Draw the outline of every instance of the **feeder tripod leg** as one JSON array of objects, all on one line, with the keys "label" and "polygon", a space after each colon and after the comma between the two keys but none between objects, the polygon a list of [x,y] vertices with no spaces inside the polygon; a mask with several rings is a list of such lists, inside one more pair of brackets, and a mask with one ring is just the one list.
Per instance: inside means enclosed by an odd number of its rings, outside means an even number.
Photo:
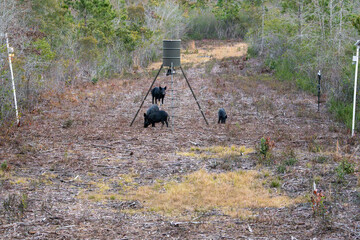
[{"label": "feeder tripod leg", "polygon": [[162,64],[158,72],[151,85],[148,91],[141,104],[132,121],[130,125],[130,127],[131,127],[135,120],[140,110],[144,103],[154,84],[163,67],[163,66]]},{"label": "feeder tripod leg", "polygon": [[209,125],[209,124],[200,106],[200,104],[199,104],[197,99],[188,80],[181,66],[180,67],[180,68],[185,78],[188,85],[195,100],[202,115],[207,125]]}]

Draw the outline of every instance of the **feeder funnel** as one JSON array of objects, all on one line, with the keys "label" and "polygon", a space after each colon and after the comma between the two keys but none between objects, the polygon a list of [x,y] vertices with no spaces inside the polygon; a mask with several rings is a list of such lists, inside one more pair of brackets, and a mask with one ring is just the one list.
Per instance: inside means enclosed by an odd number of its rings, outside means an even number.
[{"label": "feeder funnel", "polygon": [[163,66],[166,67],[171,67],[171,62],[173,65],[172,67],[179,67],[180,65],[180,53],[181,45],[181,41],[180,39],[178,40],[163,40]]}]

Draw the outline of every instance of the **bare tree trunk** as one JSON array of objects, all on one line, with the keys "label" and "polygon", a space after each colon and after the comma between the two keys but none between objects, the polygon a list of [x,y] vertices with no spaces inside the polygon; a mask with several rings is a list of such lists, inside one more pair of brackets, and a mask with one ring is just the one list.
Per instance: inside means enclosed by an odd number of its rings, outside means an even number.
[{"label": "bare tree trunk", "polygon": [[[26,89],[25,89],[26,103],[29,104],[30,102],[30,76],[27,76],[26,79]],[[28,104],[27,107],[29,106]]]},{"label": "bare tree trunk", "polygon": [[342,30],[342,26],[343,10],[343,0],[341,0],[340,3],[340,17],[339,21],[340,19],[339,28],[339,32],[338,41],[339,39],[338,46],[338,55],[340,55],[341,51],[341,46]]},{"label": "bare tree trunk", "polygon": [[332,36],[332,30],[333,14],[333,0],[330,0],[329,3],[330,14],[329,19],[330,17],[329,22],[329,26],[330,36]]},{"label": "bare tree trunk", "polygon": [[261,37],[261,43],[260,54],[258,55],[262,55],[264,48],[264,29],[265,15],[265,11],[264,0],[262,0],[262,22]]},{"label": "bare tree trunk", "polygon": [[301,44],[302,41],[302,17],[303,5],[303,1],[301,0],[299,1],[298,2],[298,33],[300,41]]},{"label": "bare tree trunk", "polygon": [[322,39],[324,41],[326,40],[325,31],[325,14],[321,14],[321,25]]}]

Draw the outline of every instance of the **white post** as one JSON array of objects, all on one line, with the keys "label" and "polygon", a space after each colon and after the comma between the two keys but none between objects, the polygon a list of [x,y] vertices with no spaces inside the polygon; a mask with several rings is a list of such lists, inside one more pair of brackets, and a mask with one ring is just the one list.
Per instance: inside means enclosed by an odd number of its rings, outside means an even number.
[{"label": "white post", "polygon": [[15,112],[16,110],[17,125],[19,126],[20,121],[18,111],[17,103],[16,92],[14,80],[14,76],[12,66],[11,58],[10,53],[11,55],[9,44],[8,37],[7,33],[5,34],[6,40],[7,48],[9,64],[11,76],[12,81],[12,85],[14,98]]},{"label": "white post", "polygon": [[171,62],[171,99],[172,97],[171,104],[171,130],[173,133],[174,123],[174,98],[173,77],[174,73],[173,75],[173,62]]},{"label": "white post", "polygon": [[356,55],[356,66],[355,73],[354,88],[354,92],[353,109],[352,127],[352,136],[354,136],[355,119],[356,101],[357,82],[358,69],[359,57],[359,46],[360,48],[359,40],[356,44],[357,48]]}]

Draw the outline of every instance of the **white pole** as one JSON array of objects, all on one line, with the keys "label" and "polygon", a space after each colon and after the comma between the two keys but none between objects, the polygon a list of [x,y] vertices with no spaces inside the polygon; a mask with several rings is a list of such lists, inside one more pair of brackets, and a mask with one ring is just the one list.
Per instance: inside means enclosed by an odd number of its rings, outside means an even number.
[{"label": "white pole", "polygon": [[11,55],[9,44],[8,37],[7,33],[5,34],[6,40],[7,48],[9,64],[11,74],[12,84],[14,98],[15,112],[16,110],[17,125],[19,126],[20,121],[18,111],[17,103],[16,92],[14,80],[14,76],[12,66],[11,58],[10,53]]},{"label": "white pole", "polygon": [[174,91],[173,84],[174,86],[173,81],[173,62],[171,62],[171,99],[172,97],[171,104],[171,130],[173,133],[174,123]]},{"label": "white pole", "polygon": [[358,68],[359,58],[359,45],[357,45],[356,60],[355,78],[354,83],[354,94],[353,107],[353,111],[352,128],[352,136],[354,136],[355,117],[356,103],[356,99],[357,83]]}]

